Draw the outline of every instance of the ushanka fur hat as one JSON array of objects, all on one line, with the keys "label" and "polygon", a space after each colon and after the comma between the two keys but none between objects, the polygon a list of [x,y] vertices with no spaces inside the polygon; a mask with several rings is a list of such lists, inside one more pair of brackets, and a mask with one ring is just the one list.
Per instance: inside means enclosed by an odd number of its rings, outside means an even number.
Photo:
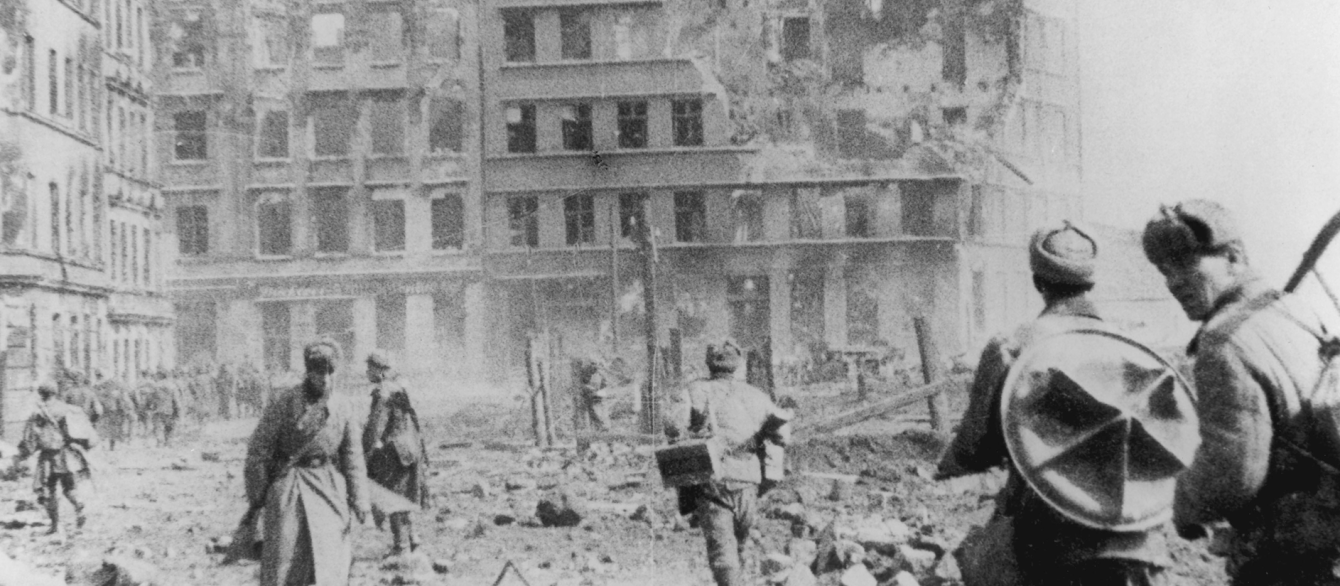
[{"label": "ushanka fur hat", "polygon": [[1095,240],[1084,230],[1065,220],[1062,225],[1045,227],[1035,232],[1031,239],[1029,248],[1030,268],[1035,276],[1047,282],[1065,285],[1093,285],[1097,247]]}]

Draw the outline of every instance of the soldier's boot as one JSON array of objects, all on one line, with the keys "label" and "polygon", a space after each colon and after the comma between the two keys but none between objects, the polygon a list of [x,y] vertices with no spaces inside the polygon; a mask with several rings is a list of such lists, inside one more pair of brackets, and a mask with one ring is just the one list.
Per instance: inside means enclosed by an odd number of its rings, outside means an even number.
[{"label": "soldier's boot", "polygon": [[420,544],[416,531],[415,531],[412,518],[408,516],[409,514],[405,513],[404,525],[407,536],[409,551],[412,552],[416,551]]},{"label": "soldier's boot", "polygon": [[59,507],[59,501],[54,494],[47,496],[45,504],[50,521],[50,526],[47,535],[58,534],[61,529]]},{"label": "soldier's boot", "polygon": [[406,544],[409,539],[407,528],[407,514],[403,513],[395,513],[390,515],[390,523],[393,536],[393,547],[387,555],[387,557],[393,557],[401,555],[407,551]]}]

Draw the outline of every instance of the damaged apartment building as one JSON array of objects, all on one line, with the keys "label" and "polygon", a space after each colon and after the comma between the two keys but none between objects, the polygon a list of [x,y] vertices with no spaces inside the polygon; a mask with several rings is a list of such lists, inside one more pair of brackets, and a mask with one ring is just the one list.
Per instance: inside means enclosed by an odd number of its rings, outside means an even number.
[{"label": "damaged apartment building", "polygon": [[496,0],[474,3],[429,0],[267,1],[177,0],[158,10],[160,158],[179,253],[172,285],[178,310],[178,354],[297,368],[301,345],[317,335],[332,335],[357,357],[378,346],[403,354],[405,363],[439,377],[501,382],[522,377],[527,338],[539,330],[559,333],[565,355],[615,354],[639,362],[644,346],[644,258],[654,260],[657,345],[678,336],[689,371],[709,341],[729,335],[780,364],[810,362],[828,349],[893,347],[915,353],[912,318],[926,317],[951,353],[967,350],[1034,309],[1024,243],[1038,222],[1079,215],[1080,155],[1074,1],[1070,0]]},{"label": "damaged apartment building", "polygon": [[150,7],[144,0],[91,1],[5,0],[0,5],[0,59],[4,64],[0,83],[0,267],[0,413],[5,437],[14,438],[36,401],[36,382],[56,379],[61,370],[135,380],[141,371],[173,365],[173,307],[162,294],[164,260],[160,222],[163,201],[153,177],[156,164],[150,148],[154,114],[150,106],[152,55],[149,29]]}]

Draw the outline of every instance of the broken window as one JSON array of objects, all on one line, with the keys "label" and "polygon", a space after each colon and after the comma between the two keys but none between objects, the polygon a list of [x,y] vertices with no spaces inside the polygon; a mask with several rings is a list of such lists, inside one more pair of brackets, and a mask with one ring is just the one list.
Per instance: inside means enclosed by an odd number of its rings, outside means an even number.
[{"label": "broken window", "polygon": [[782,58],[788,61],[807,59],[811,57],[810,40],[810,19],[806,17],[788,17],[783,20],[783,35]]},{"label": "broken window", "polygon": [[507,62],[535,62],[535,40],[533,15],[528,12],[513,10],[503,10],[504,30],[505,56]]},{"label": "broken window", "polygon": [[122,221],[120,235],[120,281],[125,282],[129,280],[129,259],[130,255],[129,240],[129,227]]},{"label": "broken window", "polygon": [[140,238],[139,227],[132,225],[130,228],[129,242],[130,246],[129,254],[130,260],[130,272],[128,281],[138,285],[140,276]]},{"label": "broken window", "polygon": [[539,243],[538,201],[535,196],[519,196],[508,199],[508,215],[511,246],[520,247],[538,247]]},{"label": "broken window", "polygon": [[823,270],[807,269],[794,272],[791,276],[790,299],[790,316],[792,340],[797,348],[804,348],[814,351],[825,347],[824,274]]},{"label": "broken window", "polygon": [[706,202],[705,194],[700,191],[674,192],[675,233],[677,242],[701,242],[705,240],[706,224]]},{"label": "broken window", "polygon": [[618,124],[619,148],[643,148],[647,146],[647,101],[635,101],[633,102],[619,102],[617,107],[618,111]]},{"label": "broken window", "polygon": [[943,108],[942,112],[944,123],[949,126],[959,126],[967,123],[967,109],[964,107],[952,107],[950,108]]},{"label": "broken window", "polygon": [[206,137],[206,114],[204,110],[179,112],[174,114],[174,129],[175,133],[174,154],[176,160],[201,160],[207,158]]},{"label": "broken window", "polygon": [[820,205],[820,189],[792,188],[790,196],[791,222],[790,236],[794,239],[818,239],[822,237],[822,213]]},{"label": "broken window", "polygon": [[342,13],[318,13],[311,16],[311,43],[313,51],[313,60],[319,64],[339,64],[343,62],[343,45],[345,30],[345,19]]},{"label": "broken window", "polygon": [[405,215],[404,200],[398,197],[391,199],[378,199],[378,192],[374,191],[371,205],[374,233],[374,240],[375,250],[379,252],[397,252],[405,250]]},{"label": "broken window", "polygon": [[862,194],[849,194],[844,197],[845,209],[845,233],[848,238],[868,238],[874,236],[873,210],[870,199]]},{"label": "broken window", "polygon": [[12,247],[21,246],[26,239],[25,234],[31,228],[28,224],[30,215],[26,182],[16,180],[15,184],[9,185],[0,198],[0,240],[6,246]]},{"label": "broken window", "polygon": [[[179,242],[179,253],[184,256],[193,256],[206,254],[208,250],[208,214],[206,206],[198,205],[182,206],[177,208],[177,230]],[[116,237],[114,232],[113,241]]]},{"label": "broken window", "polygon": [[36,55],[35,38],[26,35],[25,40],[24,63],[24,87],[27,111],[36,111],[37,102]]},{"label": "broken window", "polygon": [[587,104],[573,104],[565,107],[562,113],[561,126],[564,148],[568,150],[584,151],[593,149],[592,132],[591,105]]},{"label": "broken window", "polygon": [[287,65],[289,52],[287,24],[283,19],[258,17],[253,29],[260,38],[254,44],[256,63],[257,67],[270,67]]},{"label": "broken window", "polygon": [[427,16],[427,40],[429,56],[436,59],[443,59],[456,60],[460,58],[460,22],[459,13],[455,8],[429,8]]},{"label": "broken window", "polygon": [[370,52],[373,61],[383,63],[401,61],[403,52],[402,25],[402,15],[397,11],[373,11],[368,14],[369,21],[366,33],[370,38]]},{"label": "broken window", "polygon": [[846,317],[848,329],[847,343],[853,345],[874,345],[879,338],[879,316],[877,296],[874,280],[860,278],[849,269],[846,275],[847,305]]},{"label": "broken window", "polygon": [[464,242],[464,212],[463,205],[460,195],[455,193],[440,192],[433,195],[431,202],[431,228],[432,246],[433,250],[462,249]]},{"label": "broken window", "polygon": [[646,28],[638,23],[633,14],[625,12],[618,15],[615,20],[614,29],[615,57],[620,60],[628,60],[646,56],[648,41]]},{"label": "broken window", "polygon": [[770,286],[768,276],[732,276],[727,279],[727,298],[730,335],[749,352],[755,351],[768,339],[770,327]]},{"label": "broken window", "polygon": [[464,115],[462,102],[455,99],[443,97],[432,97],[429,102],[429,148],[432,153],[461,152],[463,144],[463,127]]},{"label": "broken window", "polygon": [[53,116],[58,115],[59,105],[59,76],[57,51],[53,49],[49,51],[48,83],[49,95],[49,113]]},{"label": "broken window", "polygon": [[343,93],[331,93],[312,97],[312,118],[314,142],[313,151],[315,156],[346,156],[349,152],[351,138],[355,125],[357,114],[350,100]]},{"label": "broken window", "polygon": [[191,69],[203,68],[205,59],[206,38],[203,19],[197,14],[188,14],[180,21],[173,24],[171,34],[176,40],[172,60],[174,68]]},{"label": "broken window", "polygon": [[261,122],[257,147],[257,156],[261,158],[285,158],[289,157],[288,143],[289,123],[287,111],[279,110],[272,110],[264,113]]},{"label": "broken window", "polygon": [[966,48],[966,15],[959,11],[949,11],[941,16],[943,36],[941,43],[942,51],[942,80],[960,91],[964,89],[967,75]]},{"label": "broken window", "polygon": [[312,206],[317,239],[317,253],[348,253],[348,217],[345,187],[324,187],[313,190]]},{"label": "broken window", "polygon": [[403,294],[392,293],[375,296],[376,343],[378,348],[389,350],[396,352],[401,352],[405,349],[407,316],[407,296]]},{"label": "broken window", "polygon": [[734,241],[738,243],[764,241],[764,202],[760,193],[751,191],[736,192],[734,199],[735,224]]},{"label": "broken window", "polygon": [[592,58],[591,27],[590,13],[583,11],[565,11],[560,13],[561,59],[583,60]]},{"label": "broken window", "polygon": [[836,116],[838,131],[838,149],[841,156],[847,158],[863,158],[866,154],[864,146],[864,140],[866,129],[866,111],[859,109],[844,109],[837,112]]},{"label": "broken window", "polygon": [[703,142],[702,109],[702,101],[698,99],[672,100],[672,120],[675,146],[701,146]]},{"label": "broken window", "polygon": [[566,238],[566,243],[570,246],[594,243],[595,239],[594,229],[595,231],[594,196],[589,195],[575,195],[564,198],[564,211]]},{"label": "broken window", "polygon": [[984,199],[982,185],[975,184],[971,186],[971,190],[967,230],[970,237],[980,237],[985,235]]},{"label": "broken window", "polygon": [[73,59],[68,57],[64,59],[64,68],[63,72],[64,76],[64,116],[67,118],[73,118],[74,102],[74,87],[73,83],[75,78]]},{"label": "broken window", "polygon": [[647,197],[645,193],[632,192],[619,194],[619,211],[620,233],[623,238],[633,238],[644,223],[644,203]]},{"label": "broken window", "polygon": [[404,138],[405,112],[398,95],[382,93],[375,95],[371,101],[370,114],[370,128],[372,136],[372,150],[373,154],[398,155],[404,152]]},{"label": "broken window", "polygon": [[916,236],[929,236],[934,234],[934,214],[935,194],[930,181],[910,181],[902,184],[902,232],[907,235]]},{"label": "broken window", "polygon": [[288,304],[280,302],[258,303],[262,320],[263,354],[264,365],[267,370],[287,370],[290,366],[290,354],[291,350],[290,335],[290,309]]},{"label": "broken window", "polygon": [[506,109],[506,115],[508,142],[508,152],[515,153],[532,153],[536,151],[535,112],[535,106],[530,104],[510,105]]},{"label": "broken window", "polygon": [[291,252],[292,241],[291,234],[291,208],[287,196],[281,193],[272,193],[261,196],[257,208],[257,219],[258,251],[261,256],[288,256]]}]

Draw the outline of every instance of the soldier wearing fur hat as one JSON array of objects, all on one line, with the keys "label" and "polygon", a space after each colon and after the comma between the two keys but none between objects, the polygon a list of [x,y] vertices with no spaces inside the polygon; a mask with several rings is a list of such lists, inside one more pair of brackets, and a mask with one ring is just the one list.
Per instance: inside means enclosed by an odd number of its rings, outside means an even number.
[{"label": "soldier wearing fur hat", "polygon": [[324,339],[306,346],[303,355],[307,374],[303,382],[284,391],[266,407],[249,442],[245,468],[246,491],[251,511],[264,510],[260,586],[283,586],[301,584],[340,586],[348,584],[352,557],[350,532],[353,521],[363,522],[369,510],[364,455],[359,436],[359,423],[341,401],[331,401],[340,351],[335,341]]},{"label": "soldier wearing fur hat", "polygon": [[81,409],[59,400],[56,386],[48,381],[38,385],[39,400],[33,413],[27,421],[15,460],[15,465],[34,453],[38,455],[37,468],[34,477],[34,488],[41,502],[45,504],[51,523],[49,533],[58,533],[61,529],[59,513],[59,490],[63,493],[75,508],[77,525],[82,528],[86,521],[85,506],[80,497],[79,485],[90,476],[90,469],[84,451],[96,445],[97,437]]},{"label": "soldier wearing fur hat", "polygon": [[1147,224],[1143,237],[1144,253],[1164,276],[1166,286],[1189,318],[1202,324],[1187,350],[1192,359],[1203,441],[1192,466],[1179,480],[1174,521],[1184,537],[1200,537],[1205,525],[1226,519],[1233,528],[1226,567],[1235,585],[1340,584],[1340,490],[1334,463],[1328,465],[1314,453],[1322,445],[1310,440],[1313,423],[1309,406],[1322,370],[1320,332],[1337,330],[1324,327],[1319,313],[1300,298],[1279,293],[1262,282],[1250,264],[1236,223],[1225,209],[1212,201],[1192,200],[1165,207]]},{"label": "soldier wearing fur hat", "polygon": [[[428,457],[421,427],[403,380],[393,367],[387,351],[376,350],[367,357],[367,378],[374,384],[368,421],[362,437],[369,478],[422,507],[428,507],[430,494],[426,485]],[[419,543],[409,511],[390,513],[390,523],[394,541],[391,556],[418,549]],[[379,511],[374,508],[374,520],[379,528],[384,521]]]},{"label": "soldier wearing fur hat", "polygon": [[[1149,530],[1117,531],[1102,522],[1080,521],[1046,498],[1011,456],[1002,409],[1009,374],[1022,355],[1053,335],[1079,331],[1109,331],[1088,294],[1095,283],[1096,242],[1083,228],[1067,222],[1038,230],[1030,239],[1029,254],[1034,286],[1046,305],[1040,316],[1011,333],[994,337],[983,350],[971,389],[969,406],[946,454],[938,465],[937,479],[946,479],[1003,466],[1011,472],[1006,486],[997,497],[996,517],[991,522],[1012,524],[1012,534],[985,532],[991,536],[1010,535],[1010,542],[990,545],[998,551],[1012,552],[1017,565],[1008,568],[1022,584],[1163,584],[1167,579],[1164,570],[1171,563],[1167,556],[1165,528],[1160,524]],[[989,583],[1010,583],[1001,579],[1007,565],[995,560],[967,559],[963,565],[967,584],[973,584],[970,568],[983,567]],[[1095,460],[1111,460],[1121,457],[1109,446],[1086,457],[1090,465]],[[1164,494],[1163,523],[1170,512],[1173,491],[1169,481]],[[966,552],[969,558],[994,550],[985,548]],[[1122,487],[1090,487],[1101,492]],[[1108,477],[1105,482],[1126,482]]]},{"label": "soldier wearing fur hat", "polygon": [[727,341],[719,345],[708,345],[705,358],[710,377],[691,382],[668,410],[666,433],[672,442],[688,437],[703,439],[716,443],[721,455],[717,480],[692,488],[692,510],[706,540],[709,565],[718,586],[738,586],[746,583],[742,566],[744,547],[756,520],[758,489],[763,480],[762,467],[766,443],[783,446],[789,441],[792,413],[775,405],[765,392],[742,381],[735,380],[735,374],[742,362],[741,350],[733,342]]}]

